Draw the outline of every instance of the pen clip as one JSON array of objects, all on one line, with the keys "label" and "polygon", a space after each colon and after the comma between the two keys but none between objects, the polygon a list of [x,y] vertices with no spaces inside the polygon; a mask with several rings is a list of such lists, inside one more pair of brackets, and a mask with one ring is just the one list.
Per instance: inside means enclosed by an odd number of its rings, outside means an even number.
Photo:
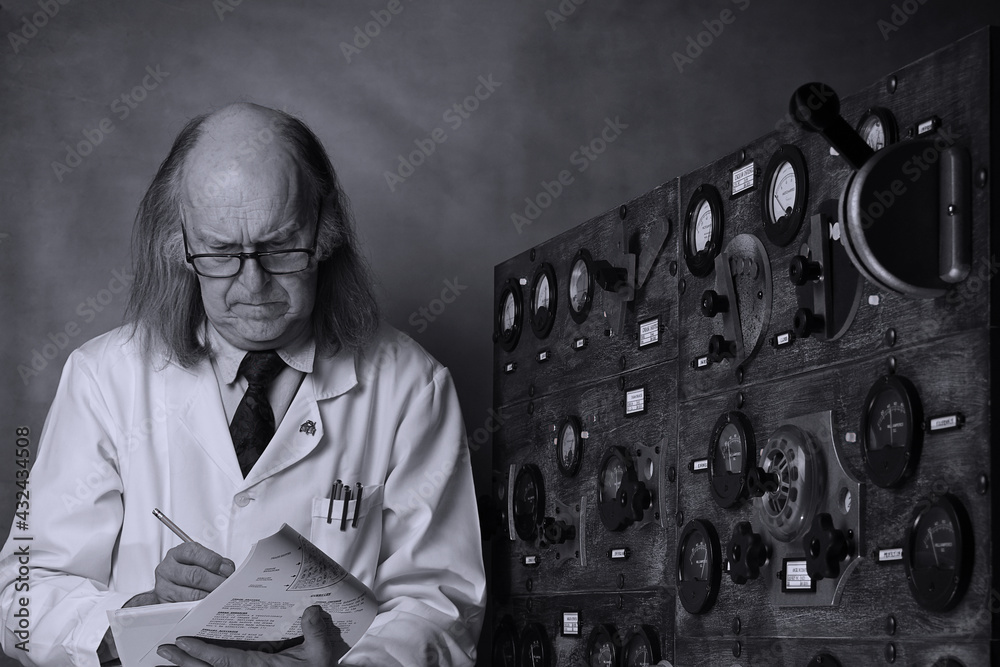
[{"label": "pen clip", "polygon": [[348,510],[351,498],[351,489],[349,485],[345,485],[343,489],[344,491],[344,500],[340,530],[342,531],[346,531],[347,523]]}]

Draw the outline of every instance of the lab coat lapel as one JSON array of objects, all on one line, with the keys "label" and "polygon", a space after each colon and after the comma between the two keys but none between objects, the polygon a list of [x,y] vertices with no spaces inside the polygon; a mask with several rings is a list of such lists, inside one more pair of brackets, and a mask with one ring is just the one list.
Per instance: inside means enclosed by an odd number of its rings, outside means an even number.
[{"label": "lab coat lapel", "polygon": [[179,415],[179,420],[188,433],[220,470],[238,487],[244,483],[236,457],[227,419],[219,391],[217,379],[209,361],[204,359],[193,369],[187,370],[174,367],[173,377],[168,380],[167,392],[187,403],[186,409]]},{"label": "lab coat lapel", "polygon": [[300,461],[320,445],[338,447],[343,436],[335,424],[324,424],[324,403],[350,391],[357,383],[356,363],[354,354],[343,351],[329,358],[315,358],[313,372],[307,374],[268,446],[246,479],[247,485],[255,483]]}]

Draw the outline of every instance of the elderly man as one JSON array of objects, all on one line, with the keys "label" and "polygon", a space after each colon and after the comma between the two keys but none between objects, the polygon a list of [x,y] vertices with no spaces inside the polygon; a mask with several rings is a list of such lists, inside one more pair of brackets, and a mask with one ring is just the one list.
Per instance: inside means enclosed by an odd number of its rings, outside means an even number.
[{"label": "elderly man", "polygon": [[[473,663],[485,597],[485,579],[471,472],[460,409],[449,373],[409,338],[380,323],[367,270],[357,251],[345,198],[323,147],[303,123],[281,112],[241,103],[194,120],[181,132],[140,205],[134,239],[135,279],[127,310],[129,325],[92,340],[70,355],[41,437],[31,480],[33,526],[30,583],[30,651],[17,648],[17,547],[25,542],[7,541],[0,563],[3,650],[26,664],[89,666],[116,655],[105,611],[122,607],[202,599],[230,574],[256,541],[288,523],[372,588],[379,603],[378,615],[365,635],[347,653],[327,615],[313,606],[302,615],[304,643],[276,654],[238,651],[187,639],[160,648],[161,656],[177,665],[428,665],[467,665]],[[335,480],[363,487],[358,526],[345,531],[327,519]],[[157,506],[197,541],[184,544],[150,515]]]}]

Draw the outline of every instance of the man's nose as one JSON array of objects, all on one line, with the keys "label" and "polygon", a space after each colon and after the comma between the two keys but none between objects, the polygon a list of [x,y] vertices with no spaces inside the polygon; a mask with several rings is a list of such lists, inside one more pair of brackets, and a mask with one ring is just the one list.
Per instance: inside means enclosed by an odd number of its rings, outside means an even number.
[{"label": "man's nose", "polygon": [[270,279],[270,274],[265,271],[261,266],[259,258],[246,258],[243,262],[243,266],[238,279],[250,293],[261,291],[266,286]]}]

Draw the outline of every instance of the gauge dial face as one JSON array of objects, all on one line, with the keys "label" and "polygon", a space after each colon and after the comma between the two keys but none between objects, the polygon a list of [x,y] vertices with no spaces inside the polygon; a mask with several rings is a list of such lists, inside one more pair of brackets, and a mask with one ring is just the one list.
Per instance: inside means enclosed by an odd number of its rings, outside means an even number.
[{"label": "gauge dial face", "polygon": [[544,515],[544,489],[542,476],[538,468],[531,464],[521,467],[515,480],[513,502],[513,510],[516,533],[522,539],[528,541],[534,540],[537,535],[538,525],[542,522]]},{"label": "gauge dial face", "polygon": [[589,313],[593,298],[593,276],[590,269],[592,259],[590,253],[585,249],[580,249],[574,257],[571,263],[568,281],[568,299],[570,307],[570,314],[573,320],[578,324],[583,322]]},{"label": "gauge dial face", "polygon": [[897,140],[896,122],[891,112],[881,107],[875,107],[868,110],[857,126],[857,131],[868,146],[877,151]]},{"label": "gauge dial face", "polygon": [[543,626],[538,623],[530,623],[525,628],[522,634],[522,639],[520,657],[520,667],[548,667],[553,663],[547,634]]},{"label": "gauge dial face", "polygon": [[707,276],[713,270],[715,258],[719,253],[722,245],[722,219],[723,203],[717,189],[710,185],[704,184],[695,189],[689,202],[685,218],[684,245],[685,260],[690,271],[695,275],[701,277]]},{"label": "gauge dial face", "polygon": [[685,609],[692,614],[700,614],[709,610],[714,603],[721,578],[721,553],[717,535],[710,522],[699,520],[692,520],[684,528],[678,541],[677,574],[678,594]]},{"label": "gauge dial face", "polygon": [[804,157],[797,147],[787,144],[781,146],[770,159],[765,170],[764,181],[767,185],[761,197],[761,216],[763,220],[765,233],[771,242],[782,247],[791,243],[797,235],[805,216],[807,189],[807,172]]},{"label": "gauge dial face", "polygon": [[503,303],[501,321],[501,331],[503,336],[508,336],[514,327],[516,311],[515,308],[515,301],[513,293],[507,291]]},{"label": "gauge dial face", "polygon": [[878,379],[871,388],[866,399],[861,426],[862,453],[869,476],[875,484],[883,488],[891,488],[899,485],[912,474],[916,466],[922,442],[922,413],[919,396],[913,384],[903,376],[887,375]]},{"label": "gauge dial face", "polygon": [[516,347],[522,326],[522,293],[518,281],[509,278],[504,285],[497,307],[496,320],[495,339],[499,341],[504,350],[509,352]]},{"label": "gauge dial face", "polygon": [[549,333],[554,323],[556,306],[555,271],[549,263],[543,263],[536,272],[532,287],[531,302],[531,323],[532,329],[538,338],[545,338]]},{"label": "gauge dial face", "polygon": [[614,638],[614,631],[610,626],[598,625],[593,630],[588,641],[588,663],[590,667],[619,667],[619,650]]},{"label": "gauge dial face", "polygon": [[623,652],[623,664],[627,667],[639,667],[656,664],[659,660],[658,652],[650,635],[642,627],[632,629],[626,641]]},{"label": "gauge dial face", "polygon": [[748,496],[747,485],[747,476],[750,466],[754,464],[754,452],[756,448],[752,428],[749,421],[743,413],[733,410],[720,416],[713,430],[709,446],[709,468],[710,490],[714,499],[720,507],[729,508]]},{"label": "gauge dial face", "polygon": [[915,513],[908,529],[905,546],[904,563],[911,592],[918,603],[925,608],[934,611],[944,611],[954,607],[965,593],[971,573],[972,547],[972,533],[967,514],[961,503],[953,496],[946,494],[929,503],[924,503]]},{"label": "gauge dial face", "polygon": [[787,215],[791,215],[794,207],[797,189],[797,182],[794,168],[790,162],[784,161],[780,165],[772,178],[768,192],[770,197],[771,219],[772,223]]},{"label": "gauge dial face", "polygon": [[713,219],[713,213],[710,205],[707,200],[702,200],[695,213],[694,244],[694,248],[696,252],[702,252],[706,250],[712,238]]},{"label": "gauge dial face", "polygon": [[513,623],[509,617],[505,617],[495,632],[494,636],[492,664],[502,667],[517,667],[517,638]]},{"label": "gauge dial face", "polygon": [[[641,520],[642,512],[635,512],[631,505],[637,498],[637,494],[645,492],[645,488],[638,480],[638,476],[631,456],[627,450],[620,446],[611,446],[602,457],[598,475],[598,503],[602,522],[609,531],[623,530],[637,520]],[[623,488],[627,482],[627,488]]]},{"label": "gauge dial face", "polygon": [[556,440],[556,455],[560,470],[564,475],[572,477],[577,474],[581,463],[582,453],[582,434],[579,420],[575,417],[567,417],[558,428]]}]

